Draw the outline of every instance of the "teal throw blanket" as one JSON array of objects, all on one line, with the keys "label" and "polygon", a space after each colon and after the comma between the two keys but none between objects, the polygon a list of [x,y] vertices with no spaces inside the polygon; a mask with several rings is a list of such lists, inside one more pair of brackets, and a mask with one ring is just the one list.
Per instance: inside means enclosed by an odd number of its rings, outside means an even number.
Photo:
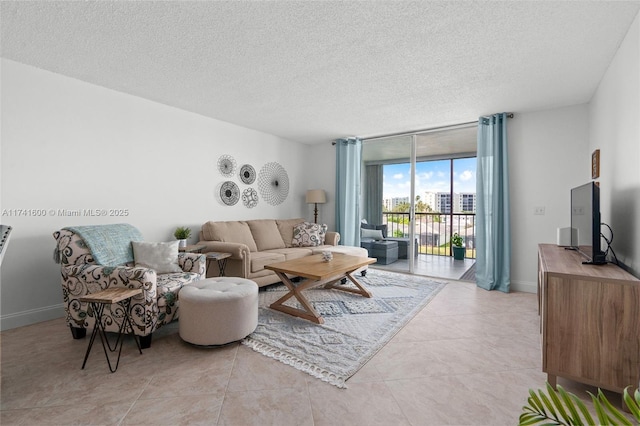
[{"label": "teal throw blanket", "polygon": [[128,224],[109,224],[107,225],[79,226],[63,228],[78,234],[84,241],[91,252],[93,257],[97,264],[107,266],[116,266],[134,261],[133,251],[131,242],[134,241],[138,242],[143,241],[142,235],[138,229]]}]

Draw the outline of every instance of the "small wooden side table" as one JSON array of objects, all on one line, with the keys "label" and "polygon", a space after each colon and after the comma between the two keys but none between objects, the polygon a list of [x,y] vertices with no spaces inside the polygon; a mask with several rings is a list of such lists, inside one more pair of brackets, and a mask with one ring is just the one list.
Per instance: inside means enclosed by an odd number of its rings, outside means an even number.
[{"label": "small wooden side table", "polygon": [[182,247],[178,248],[179,252],[192,253],[201,253],[204,248],[205,250],[206,246],[207,245],[196,244],[194,245],[189,245]]},{"label": "small wooden side table", "polygon": [[[143,289],[111,288],[81,297],[79,301],[89,303],[95,314],[95,323],[84,359],[82,369],[84,369],[89,355],[96,337],[99,334],[109,368],[112,373],[116,371],[118,367],[124,339],[124,335],[127,334],[127,329],[131,329],[130,333],[134,338],[140,354],[142,354],[141,347],[137,337],[134,332],[130,317],[130,306],[131,298],[141,293]],[[116,341],[112,349],[103,322],[103,315],[106,305],[120,304],[124,311],[124,317],[119,329]],[[114,369],[112,366],[109,353],[113,353],[118,349],[118,356]]]},{"label": "small wooden side table", "polygon": [[227,260],[231,255],[230,253],[220,252],[209,252],[206,254],[207,268],[209,270],[209,262],[214,260],[218,262],[219,274],[220,278],[224,276]]}]

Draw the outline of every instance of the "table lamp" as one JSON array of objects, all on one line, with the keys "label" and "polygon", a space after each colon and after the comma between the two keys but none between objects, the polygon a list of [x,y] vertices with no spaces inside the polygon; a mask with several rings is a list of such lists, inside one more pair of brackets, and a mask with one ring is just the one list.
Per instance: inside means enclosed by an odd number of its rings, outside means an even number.
[{"label": "table lamp", "polygon": [[311,190],[307,190],[306,195],[306,203],[311,204],[312,202],[315,206],[314,211],[314,223],[317,223],[317,219],[318,211],[317,204],[322,204],[326,203],[326,195],[324,190],[318,189]]}]

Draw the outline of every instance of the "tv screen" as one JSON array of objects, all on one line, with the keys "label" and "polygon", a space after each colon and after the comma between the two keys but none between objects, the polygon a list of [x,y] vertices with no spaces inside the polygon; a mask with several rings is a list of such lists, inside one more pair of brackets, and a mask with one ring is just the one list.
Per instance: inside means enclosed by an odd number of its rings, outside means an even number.
[{"label": "tv screen", "polygon": [[584,263],[602,264],[606,263],[605,255],[600,248],[600,204],[599,187],[593,182],[571,189],[571,247],[581,253],[588,260]]}]

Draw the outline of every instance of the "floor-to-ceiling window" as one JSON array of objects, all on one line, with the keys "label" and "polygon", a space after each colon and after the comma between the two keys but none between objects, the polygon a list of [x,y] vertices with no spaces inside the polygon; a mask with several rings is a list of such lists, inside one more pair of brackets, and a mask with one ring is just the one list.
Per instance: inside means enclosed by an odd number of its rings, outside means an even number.
[{"label": "floor-to-ceiling window", "polygon": [[[390,269],[419,273],[425,262],[435,262],[434,256],[447,257],[446,261],[464,270],[475,257],[475,159],[477,124],[397,136],[365,139],[363,145],[363,183],[364,201],[363,218],[369,223],[386,225],[388,237],[414,242],[413,249],[409,243],[406,253],[413,251],[413,258],[409,255],[387,266]],[[455,264],[450,262],[451,250],[451,238],[454,232],[462,236],[466,249],[464,262]],[[425,275],[437,275],[432,272]]]}]

